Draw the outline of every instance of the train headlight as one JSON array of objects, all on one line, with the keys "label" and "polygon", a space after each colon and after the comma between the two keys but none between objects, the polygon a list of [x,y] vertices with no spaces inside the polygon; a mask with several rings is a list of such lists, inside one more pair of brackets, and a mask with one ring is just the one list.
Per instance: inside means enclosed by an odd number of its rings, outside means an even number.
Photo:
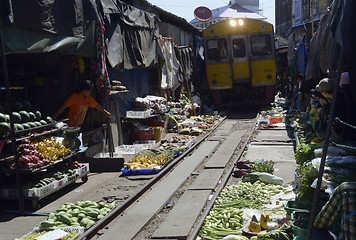
[{"label": "train headlight", "polygon": [[235,20],[230,20],[230,25],[233,27],[235,27],[237,24]]},{"label": "train headlight", "polygon": [[241,19],[239,19],[238,22],[240,26],[244,25],[244,21]]}]

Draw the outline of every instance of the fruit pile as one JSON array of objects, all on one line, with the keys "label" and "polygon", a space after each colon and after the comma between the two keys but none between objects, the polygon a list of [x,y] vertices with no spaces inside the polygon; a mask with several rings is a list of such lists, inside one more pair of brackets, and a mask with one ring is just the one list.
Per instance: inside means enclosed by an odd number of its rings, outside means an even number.
[{"label": "fruit pile", "polygon": [[258,233],[264,230],[267,230],[267,226],[268,222],[271,222],[269,215],[261,214],[260,221],[258,221],[256,216],[254,214],[251,221],[250,222],[248,227],[249,231],[256,233]]},{"label": "fruit pile", "polygon": [[156,156],[147,155],[143,154],[139,154],[132,158],[129,162],[125,163],[125,165],[129,167],[131,169],[160,169],[168,160],[168,156],[164,154],[160,154]]},{"label": "fruit pile", "polygon": [[[70,152],[70,149],[68,149],[51,137],[50,139],[44,139],[40,141],[35,141],[32,143],[27,139],[23,140],[21,145],[18,147],[19,159],[19,164],[20,168],[31,169],[35,169],[52,164],[60,158],[64,156]],[[14,167],[14,164],[11,166]]]},{"label": "fruit pile", "polygon": [[39,152],[43,154],[45,158],[50,159],[52,163],[71,152],[71,150],[65,147],[62,143],[51,137],[52,138],[44,138],[40,140],[36,140],[32,142],[33,144]]},{"label": "fruit pile", "polygon": [[56,213],[50,213],[47,220],[40,223],[39,228],[41,229],[45,228],[60,227],[70,227],[68,226],[77,227],[83,227],[88,228],[92,226],[99,220],[105,217],[115,206],[115,202],[108,204],[101,202],[97,203],[92,201],[79,201],[75,203],[76,204],[68,202],[64,204],[58,209],[57,208]]},{"label": "fruit pile", "polygon": [[[12,102],[12,116],[14,123],[15,131],[20,131],[33,128],[44,126],[49,124],[53,122],[52,118],[48,116],[43,116],[41,112],[35,109],[32,109],[31,103],[27,101],[23,100],[24,101],[18,101]],[[0,134],[3,134],[10,130],[10,117],[8,113],[8,103],[0,103]]]}]

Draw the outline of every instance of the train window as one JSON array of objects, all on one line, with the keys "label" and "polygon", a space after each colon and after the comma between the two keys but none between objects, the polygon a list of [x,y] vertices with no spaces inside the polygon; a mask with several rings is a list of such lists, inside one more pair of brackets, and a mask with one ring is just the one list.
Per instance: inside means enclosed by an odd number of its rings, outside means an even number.
[{"label": "train window", "polygon": [[271,39],[269,35],[264,34],[264,35],[251,36],[251,51],[253,56],[257,56],[270,55],[272,54],[272,50]]},{"label": "train window", "polygon": [[246,56],[246,52],[245,41],[244,39],[234,39],[232,43],[233,45],[233,54],[235,58],[239,58],[244,57]]},{"label": "train window", "polygon": [[207,51],[208,59],[220,59],[227,58],[227,44],[225,39],[221,38],[219,39],[211,39],[207,41]]}]

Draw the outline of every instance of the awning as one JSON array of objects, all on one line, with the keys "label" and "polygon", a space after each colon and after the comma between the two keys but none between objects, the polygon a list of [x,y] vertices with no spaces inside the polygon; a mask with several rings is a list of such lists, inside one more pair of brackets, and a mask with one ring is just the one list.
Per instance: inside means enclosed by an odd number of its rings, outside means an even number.
[{"label": "awning", "polygon": [[95,46],[94,40],[94,22],[91,22],[88,27],[86,31],[85,36],[81,37],[61,36],[49,33],[25,29],[12,26],[8,24],[2,24],[1,29],[3,33],[4,39],[5,54],[15,53],[19,54],[40,53],[55,51],[65,54],[70,54],[83,56],[93,58],[96,56],[95,49],[93,46]]},{"label": "awning", "polygon": [[90,57],[95,57],[94,49],[95,45],[93,38],[94,34],[93,22],[99,19],[96,5],[94,0],[79,0],[65,1],[45,0],[37,1],[15,0],[5,0],[1,1],[0,26],[4,36],[5,54],[14,53],[40,53],[53,51],[57,51],[64,53],[80,55]]},{"label": "awning", "polygon": [[108,59],[112,67],[116,69],[124,69],[126,70],[141,67],[148,67],[157,63],[155,35],[159,34],[156,22],[157,20],[155,15],[141,10],[127,4],[118,0],[102,0],[101,3],[105,14],[108,15],[106,19],[108,23],[106,35],[108,39],[107,47],[108,51]]}]

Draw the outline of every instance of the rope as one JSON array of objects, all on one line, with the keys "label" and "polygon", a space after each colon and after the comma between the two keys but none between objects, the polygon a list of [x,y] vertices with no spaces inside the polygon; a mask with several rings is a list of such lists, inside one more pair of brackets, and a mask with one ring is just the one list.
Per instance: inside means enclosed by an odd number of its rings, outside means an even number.
[{"label": "rope", "polygon": [[336,121],[340,123],[345,125],[354,129],[356,129],[356,127],[345,122],[341,120],[337,117],[336,116],[335,121]]}]

